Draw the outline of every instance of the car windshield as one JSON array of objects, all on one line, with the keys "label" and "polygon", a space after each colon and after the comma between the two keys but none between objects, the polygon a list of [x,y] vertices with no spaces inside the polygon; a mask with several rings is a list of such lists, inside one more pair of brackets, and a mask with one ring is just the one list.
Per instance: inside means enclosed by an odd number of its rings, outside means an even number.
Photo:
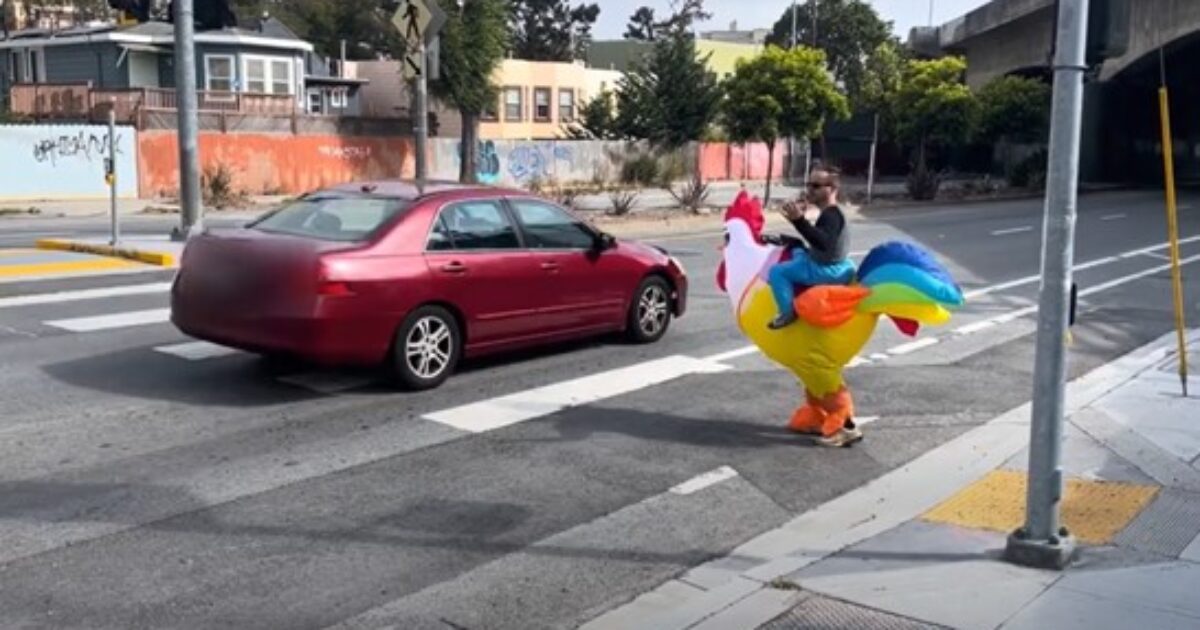
[{"label": "car windshield", "polygon": [[391,198],[340,196],[310,196],[289,204],[253,223],[249,226],[260,231],[307,237],[321,240],[345,242],[359,242],[368,240],[394,217],[408,207],[408,202]]}]

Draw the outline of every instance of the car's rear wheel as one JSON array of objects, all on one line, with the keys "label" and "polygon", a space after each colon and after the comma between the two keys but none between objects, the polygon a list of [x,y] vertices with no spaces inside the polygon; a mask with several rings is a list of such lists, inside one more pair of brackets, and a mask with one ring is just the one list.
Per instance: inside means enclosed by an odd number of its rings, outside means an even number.
[{"label": "car's rear wheel", "polygon": [[418,309],[408,316],[395,337],[392,355],[394,377],[399,385],[411,390],[426,390],[438,387],[453,373],[459,361],[462,349],[462,338],[460,328],[454,316],[443,307],[427,306]]},{"label": "car's rear wheel", "polygon": [[632,342],[644,344],[656,342],[665,335],[670,325],[672,316],[671,288],[662,277],[652,276],[645,279],[639,286],[631,302],[626,331],[627,336]]}]

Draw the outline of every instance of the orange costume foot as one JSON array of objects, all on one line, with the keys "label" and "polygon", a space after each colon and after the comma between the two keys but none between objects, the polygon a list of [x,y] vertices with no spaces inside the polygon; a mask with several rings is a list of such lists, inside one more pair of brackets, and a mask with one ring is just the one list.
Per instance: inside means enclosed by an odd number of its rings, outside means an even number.
[{"label": "orange costume foot", "polygon": [[854,415],[853,400],[847,388],[843,387],[837,391],[823,398],[817,398],[806,390],[806,404],[795,411],[788,428],[794,432],[809,435],[819,435],[826,438],[833,436],[845,427]]}]

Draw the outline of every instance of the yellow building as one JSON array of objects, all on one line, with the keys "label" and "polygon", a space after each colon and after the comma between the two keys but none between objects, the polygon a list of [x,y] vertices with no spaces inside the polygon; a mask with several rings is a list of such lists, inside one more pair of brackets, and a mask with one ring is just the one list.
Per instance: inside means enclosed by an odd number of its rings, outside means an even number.
[{"label": "yellow building", "polygon": [[[754,58],[763,52],[764,46],[760,44],[713,40],[700,38],[696,40],[697,55],[701,58],[708,57],[708,68],[722,80],[733,73],[739,60]],[[623,72],[627,71],[634,62],[650,53],[654,44],[650,42],[627,40],[595,41],[588,48],[588,65],[595,68],[601,68]]]},{"label": "yellow building", "polygon": [[495,108],[484,116],[480,126],[480,138],[485,139],[552,139],[566,136],[565,128],[576,121],[581,107],[604,90],[613,90],[622,74],[617,71],[588,68],[583,63],[543,62],[507,59],[497,69],[493,80],[501,89]]}]

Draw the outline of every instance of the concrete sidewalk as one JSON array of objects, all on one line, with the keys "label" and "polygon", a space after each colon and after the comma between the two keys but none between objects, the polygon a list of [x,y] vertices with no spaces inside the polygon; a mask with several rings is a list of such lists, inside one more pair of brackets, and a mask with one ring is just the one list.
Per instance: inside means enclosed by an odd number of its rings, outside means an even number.
[{"label": "concrete sidewalk", "polygon": [[[1000,560],[1007,534],[1023,523],[1030,405],[1013,410],[857,490],[832,501],[742,545],[727,556],[702,565],[582,627],[591,630],[626,628],[684,629],[913,628],[1048,628],[1059,629],[1200,628],[1200,398],[1181,398],[1173,334],[1071,382],[1068,389],[1068,422],[1063,467],[1067,482],[1062,519],[1082,543],[1078,560],[1063,573],[1020,568]],[[1200,330],[1190,334],[1189,356],[1200,360]],[[1190,391],[1200,393],[1200,378],[1191,379]]]}]

